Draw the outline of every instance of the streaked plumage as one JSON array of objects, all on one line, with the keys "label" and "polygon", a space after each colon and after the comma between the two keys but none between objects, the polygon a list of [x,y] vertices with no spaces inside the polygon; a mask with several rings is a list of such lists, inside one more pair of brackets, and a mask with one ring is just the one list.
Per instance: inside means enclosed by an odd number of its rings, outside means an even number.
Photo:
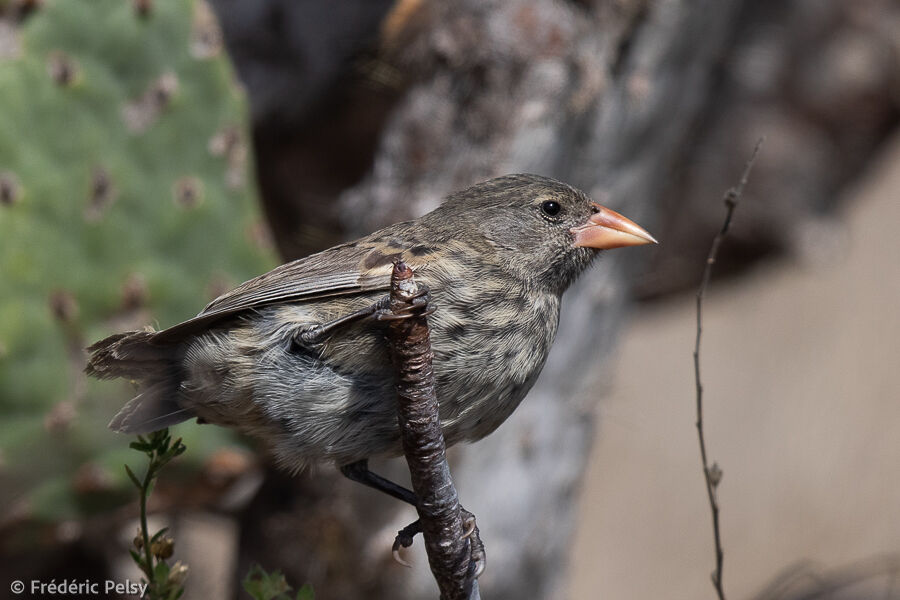
[{"label": "streaked plumage", "polygon": [[[110,423],[114,429],[136,433],[154,430],[192,417],[237,429],[270,442],[280,463],[295,470],[315,461],[331,461],[343,465],[375,455],[400,453],[392,371],[381,325],[370,318],[340,328],[318,343],[302,342],[300,333],[372,305],[387,295],[392,263],[401,258],[414,269],[417,282],[428,286],[437,311],[429,318],[435,355],[434,367],[442,423],[447,444],[481,439],[505,420],[531,388],[545,361],[557,329],[561,295],[597,254],[596,248],[645,243],[653,239],[622,217],[591,203],[584,194],[560,182],[533,175],[514,175],[491,180],[450,196],[440,208],[415,221],[394,224],[369,236],[284,265],[250,281],[214,300],[195,318],[161,332],[131,332],[112,336],[92,346],[87,372],[101,378],[125,377],[141,381],[142,391]],[[559,214],[547,214],[548,201],[558,204]],[[604,214],[603,227],[596,224],[598,212]],[[587,238],[594,247],[576,246]]]}]

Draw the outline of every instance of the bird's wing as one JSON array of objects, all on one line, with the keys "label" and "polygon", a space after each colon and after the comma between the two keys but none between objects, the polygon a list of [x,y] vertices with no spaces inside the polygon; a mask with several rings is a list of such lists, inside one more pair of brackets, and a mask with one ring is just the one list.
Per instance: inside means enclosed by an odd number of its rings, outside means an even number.
[{"label": "bird's wing", "polygon": [[328,249],[320,253],[290,262],[244,283],[214,300],[194,318],[157,333],[153,342],[172,342],[197,333],[219,319],[245,311],[276,303],[305,301],[327,297],[389,290],[393,262],[403,257],[414,269],[422,263],[399,247],[376,242],[357,242]]}]

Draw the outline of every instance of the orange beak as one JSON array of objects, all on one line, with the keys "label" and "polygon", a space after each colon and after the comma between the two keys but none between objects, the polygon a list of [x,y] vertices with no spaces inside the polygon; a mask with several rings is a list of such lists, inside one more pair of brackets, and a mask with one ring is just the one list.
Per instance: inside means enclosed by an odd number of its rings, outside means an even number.
[{"label": "orange beak", "polygon": [[618,213],[596,203],[591,203],[597,211],[592,215],[586,224],[569,229],[574,235],[574,246],[579,247],[585,247],[597,249],[608,249],[652,243],[658,243],[649,233],[632,221]]}]

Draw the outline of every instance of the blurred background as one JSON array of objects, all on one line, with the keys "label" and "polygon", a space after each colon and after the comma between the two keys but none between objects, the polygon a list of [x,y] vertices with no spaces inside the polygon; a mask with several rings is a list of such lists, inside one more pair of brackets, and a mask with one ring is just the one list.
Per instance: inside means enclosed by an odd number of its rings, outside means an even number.
[{"label": "blurred background", "polygon": [[[535,389],[508,422],[485,441],[449,452],[462,502],[478,516],[489,564],[480,584],[484,598],[712,598],[713,537],[694,430],[693,297],[710,243],[724,216],[722,193],[736,183],[757,139],[766,140],[720,256],[706,309],[703,357],[708,450],[725,472],[720,486],[726,587],[731,598],[900,598],[900,378],[897,361],[900,238],[900,5],[890,0],[461,0],[452,4],[423,0],[210,0],[0,0],[0,581],[137,577],[127,551],[136,527],[137,501],[122,465],[142,466],[142,457],[104,426],[133,391],[127,383],[86,381],[84,346],[112,332],[149,325],[165,327],[192,316],[219,293],[274,266],[432,209],[445,194],[501,173],[534,172],[563,179],[648,228],[662,244],[608,255],[567,294],[555,349]],[[177,559],[190,566],[186,598],[246,598],[239,583],[253,562],[284,571],[295,588],[309,582],[320,599],[433,598],[436,590],[419,542],[410,552],[411,571],[394,563],[388,550],[397,530],[415,517],[412,510],[341,479],[327,466],[294,478],[272,468],[265,449],[217,428],[188,424],[174,428],[189,450],[165,471],[151,501],[154,526],[171,526]],[[375,470],[403,481],[403,462],[383,460]]]}]

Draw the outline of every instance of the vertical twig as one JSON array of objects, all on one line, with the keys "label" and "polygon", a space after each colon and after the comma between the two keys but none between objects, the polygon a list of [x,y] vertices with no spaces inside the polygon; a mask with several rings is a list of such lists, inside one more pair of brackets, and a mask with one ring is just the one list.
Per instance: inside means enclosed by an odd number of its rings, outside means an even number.
[{"label": "vertical twig", "polygon": [[722,198],[726,208],[726,214],[722,227],[713,240],[703,272],[701,282],[696,295],[696,337],[693,355],[696,393],[696,426],[698,433],[700,453],[706,487],[711,510],[715,551],[715,569],[712,574],[711,578],[719,599],[725,600],[723,577],[723,564],[724,554],[721,541],[719,514],[720,510],[717,498],[717,487],[721,480],[723,472],[716,461],[710,466],[708,461],[703,422],[703,391],[700,372],[700,346],[702,330],[702,302],[721,245],[730,228],[734,211],[747,183],[750,172],[763,142],[763,137],[757,143],[746,165],[738,185],[729,189]]},{"label": "vertical twig", "polygon": [[142,581],[147,584],[143,597],[153,600],[176,600],[184,593],[183,584],[188,572],[188,567],[179,561],[170,566],[166,562],[174,553],[174,539],[167,535],[168,528],[164,528],[151,536],[148,529],[147,504],[152,488],[160,472],[170,461],[183,453],[186,449],[180,438],[173,442],[167,428],[153,433],[146,437],[138,436],[137,441],[131,443],[130,447],[145,454],[149,459],[146,473],[142,481],[126,463],[125,467],[126,473],[139,492],[140,529],[133,542],[135,549],[130,550],[131,557],[145,575]]},{"label": "vertical twig", "polygon": [[394,265],[391,281],[390,308],[393,318],[389,319],[388,336],[396,372],[398,396],[398,416],[403,449],[411,474],[412,487],[418,499],[418,512],[429,562],[443,600],[474,600],[479,598],[471,557],[470,539],[465,538],[458,495],[452,482],[445,454],[445,444],[439,418],[432,366],[433,356],[422,294],[414,280],[412,270],[402,261]]}]

